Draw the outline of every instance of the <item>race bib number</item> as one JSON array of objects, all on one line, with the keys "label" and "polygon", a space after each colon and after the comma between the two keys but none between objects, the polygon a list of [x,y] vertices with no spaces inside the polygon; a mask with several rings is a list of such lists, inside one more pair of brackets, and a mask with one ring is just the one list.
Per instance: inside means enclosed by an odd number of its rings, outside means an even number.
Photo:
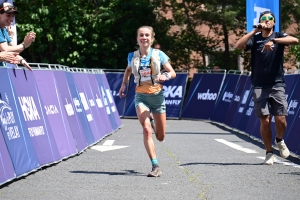
[{"label": "race bib number", "polygon": [[146,81],[151,80],[151,69],[149,68],[147,69],[141,69],[140,72],[141,77],[141,81]]}]

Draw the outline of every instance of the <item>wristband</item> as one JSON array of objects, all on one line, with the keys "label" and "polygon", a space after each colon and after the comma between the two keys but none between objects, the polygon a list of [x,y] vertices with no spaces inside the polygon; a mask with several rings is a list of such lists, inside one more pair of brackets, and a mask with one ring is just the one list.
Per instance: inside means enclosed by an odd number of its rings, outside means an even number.
[{"label": "wristband", "polygon": [[24,50],[26,47],[24,43],[22,43],[23,47]]},{"label": "wristband", "polygon": [[168,81],[169,80],[171,79],[171,74],[168,72],[164,72],[163,75],[165,75]]},{"label": "wristband", "polygon": [[26,61],[23,57],[20,61],[20,63],[21,65],[23,60]]},{"label": "wristband", "polygon": [[127,83],[123,82],[121,83],[124,84],[126,87],[127,85]]}]

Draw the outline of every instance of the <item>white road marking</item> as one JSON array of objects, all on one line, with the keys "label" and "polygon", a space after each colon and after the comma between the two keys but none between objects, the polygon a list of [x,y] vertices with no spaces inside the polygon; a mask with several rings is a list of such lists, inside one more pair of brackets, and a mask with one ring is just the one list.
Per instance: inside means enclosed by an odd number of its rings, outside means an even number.
[{"label": "white road marking", "polygon": [[113,144],[115,140],[107,140],[102,144],[104,145],[96,145],[91,147],[91,149],[97,150],[101,152],[113,150],[124,148],[129,147],[127,146],[116,146],[118,145],[113,146]]},{"label": "white road marking", "polygon": [[103,144],[103,146],[112,146],[115,141],[116,140],[106,140]]},{"label": "white road marking", "polygon": [[231,142],[227,141],[223,139],[215,139],[215,140],[228,146],[235,149],[242,151],[246,153],[259,153],[256,151],[251,149],[245,148],[241,146]]},{"label": "white road marking", "polygon": [[[274,163],[282,164],[288,166],[292,166],[298,168],[300,168],[300,165],[298,165],[294,163],[285,161],[281,161],[279,160],[275,157],[274,159]],[[266,158],[264,157],[256,157],[263,160]]]}]

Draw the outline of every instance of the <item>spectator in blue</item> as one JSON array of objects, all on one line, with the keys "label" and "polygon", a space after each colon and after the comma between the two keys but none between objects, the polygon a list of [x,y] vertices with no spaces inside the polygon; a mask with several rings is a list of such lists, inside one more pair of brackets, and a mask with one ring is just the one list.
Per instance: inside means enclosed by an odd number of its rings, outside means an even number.
[{"label": "spectator in blue", "polygon": [[[14,19],[15,15],[19,13],[19,12],[16,7],[11,4],[7,2],[3,2],[5,3],[0,4],[0,27],[1,31],[0,36],[0,50],[1,52],[5,51],[12,52],[16,52],[20,53],[21,52],[26,48],[28,48],[35,39],[36,35],[34,32],[30,32],[25,36],[24,40],[21,44],[17,45],[14,45],[7,31],[6,27],[11,25]],[[21,64],[28,68],[30,70],[32,70],[24,58],[19,55],[16,56],[19,60],[19,64]]]},{"label": "spectator in blue", "polygon": [[[162,173],[159,167],[154,144],[152,137],[152,132],[150,120],[150,110],[152,111],[154,120],[154,125],[153,127],[157,140],[162,141],[164,140],[166,131],[166,106],[162,83],[176,77],[176,74],[169,61],[169,57],[162,51],[151,47],[155,39],[155,34],[153,28],[149,26],[142,26],[137,31],[137,41],[139,46],[138,50],[129,53],[127,58],[128,64],[123,77],[123,81],[119,91],[120,98],[125,97],[124,93],[130,77],[133,72],[134,78],[134,82],[136,83],[135,94],[135,106],[138,119],[143,129],[143,137],[144,145],[152,165],[152,170],[148,175],[148,177],[159,177]],[[161,72],[162,67],[166,71],[162,73]]]},{"label": "spectator in blue", "polygon": [[273,13],[269,11],[261,13],[258,26],[237,41],[236,46],[237,48],[242,49],[251,50],[251,77],[252,85],[254,88],[253,92],[254,108],[256,115],[260,120],[260,131],[266,150],[266,156],[263,164],[268,165],[273,165],[274,157],[272,147],[271,115],[274,116],[275,122],[276,138],[274,142],[280,152],[281,157],[286,158],[290,155],[289,150],[284,141],[283,136],[287,126],[286,118],[287,114],[287,101],[285,95],[285,84],[283,64],[284,57],[284,50],[285,46],[298,44],[298,39],[283,32],[274,32],[275,24],[275,17]]}]

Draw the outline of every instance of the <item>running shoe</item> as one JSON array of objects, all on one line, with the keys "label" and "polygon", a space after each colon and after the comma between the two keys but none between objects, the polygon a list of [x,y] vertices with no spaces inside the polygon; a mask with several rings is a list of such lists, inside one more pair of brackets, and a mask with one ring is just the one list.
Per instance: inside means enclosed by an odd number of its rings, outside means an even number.
[{"label": "running shoe", "polygon": [[263,163],[265,165],[273,165],[274,160],[274,156],[273,153],[268,153],[267,152],[266,157]]},{"label": "running shoe", "polygon": [[290,152],[285,143],[283,139],[282,141],[277,143],[275,139],[275,143],[278,148],[280,152],[281,157],[286,158],[290,155]]},{"label": "running shoe", "polygon": [[162,173],[159,167],[158,166],[154,166],[153,165],[152,170],[147,176],[148,177],[159,177]]}]

